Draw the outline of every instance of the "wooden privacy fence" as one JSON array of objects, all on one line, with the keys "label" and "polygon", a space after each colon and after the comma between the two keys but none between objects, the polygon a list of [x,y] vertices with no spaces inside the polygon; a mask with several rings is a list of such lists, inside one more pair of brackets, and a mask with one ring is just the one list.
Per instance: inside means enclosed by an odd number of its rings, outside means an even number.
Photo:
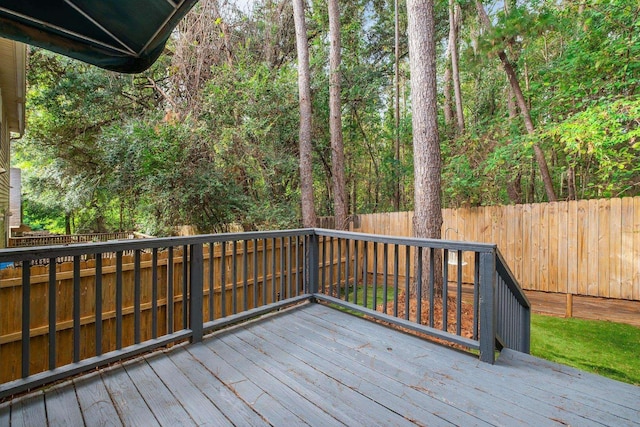
[{"label": "wooden privacy fence", "polygon": [[[96,333],[96,259],[90,259],[79,263],[80,291],[80,360],[96,356],[96,347],[104,353],[135,344],[135,306],[139,305],[140,327],[138,341],[145,341],[160,336],[186,328],[188,321],[185,305],[185,278],[189,262],[184,261],[182,246],[158,251],[155,272],[152,252],[142,252],[140,261],[136,263],[133,255],[121,255],[121,296],[116,292],[118,277],[118,258],[101,255],[101,334]],[[203,296],[203,317],[210,319],[218,318],[290,297],[299,293],[303,283],[302,268],[303,247],[299,240],[288,238],[226,242],[224,252],[220,242],[204,247]],[[0,383],[20,378],[21,372],[23,269],[19,267],[0,270]],[[37,265],[30,268],[30,369],[32,373],[45,371],[49,363],[47,356],[49,343],[49,314],[48,310],[50,267]],[[73,362],[74,304],[74,262],[56,263],[56,355],[55,366],[62,366]],[[121,338],[116,332],[118,315],[117,307],[121,307]],[[140,299],[137,303],[134,286],[137,280],[140,284]],[[155,308],[159,322],[154,326],[152,313]],[[101,343],[96,346],[96,336],[102,336]],[[154,298],[153,282],[157,284]]]},{"label": "wooden privacy fence", "polygon": [[[442,238],[446,240],[472,241],[497,244],[520,285],[526,290],[530,290],[632,300],[640,300],[640,197],[635,197],[504,206],[444,209],[443,216]],[[360,215],[351,230],[365,233],[404,236],[412,235],[413,212],[398,212]],[[464,282],[473,283],[470,254],[463,253],[462,273]],[[451,261],[449,268],[456,272],[455,263]]]}]

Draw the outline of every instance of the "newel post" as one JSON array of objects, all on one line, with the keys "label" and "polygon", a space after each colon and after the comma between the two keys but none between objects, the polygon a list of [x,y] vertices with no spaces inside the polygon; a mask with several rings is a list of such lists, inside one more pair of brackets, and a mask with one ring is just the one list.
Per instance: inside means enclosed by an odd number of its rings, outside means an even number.
[{"label": "newel post", "polygon": [[312,294],[318,293],[319,267],[319,236],[313,231],[308,237],[307,256],[307,267],[308,271],[306,276],[308,281],[306,292]]},{"label": "newel post", "polygon": [[496,266],[496,256],[495,251],[480,253],[480,275],[479,279],[480,293],[480,313],[479,317],[480,359],[481,361],[493,364],[495,360],[496,317],[497,318],[495,298]]},{"label": "newel post", "polygon": [[192,334],[190,342],[194,343],[202,341],[203,335],[203,247],[202,243],[190,245],[190,262],[189,266],[190,270],[190,282],[189,305],[190,327]]}]

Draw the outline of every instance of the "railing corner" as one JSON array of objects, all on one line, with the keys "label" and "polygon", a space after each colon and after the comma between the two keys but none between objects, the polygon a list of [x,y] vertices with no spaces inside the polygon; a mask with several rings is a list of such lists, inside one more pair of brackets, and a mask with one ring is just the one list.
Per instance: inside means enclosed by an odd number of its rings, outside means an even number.
[{"label": "railing corner", "polygon": [[190,244],[190,261],[189,265],[190,283],[189,308],[189,316],[190,328],[192,332],[191,342],[201,342],[203,337],[203,275],[203,243]]},{"label": "railing corner", "polygon": [[495,362],[495,353],[496,347],[495,343],[496,335],[496,313],[495,294],[496,256],[494,251],[480,253],[480,275],[479,279],[480,291],[480,315],[479,324],[480,332],[479,336],[480,346],[480,360],[492,364]]}]

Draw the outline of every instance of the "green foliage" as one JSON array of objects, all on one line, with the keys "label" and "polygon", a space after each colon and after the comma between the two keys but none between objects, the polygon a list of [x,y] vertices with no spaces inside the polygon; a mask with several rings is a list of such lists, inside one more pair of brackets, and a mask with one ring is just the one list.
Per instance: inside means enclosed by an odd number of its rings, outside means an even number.
[{"label": "green foliage", "polygon": [[636,385],[640,385],[640,360],[637,356],[640,352],[640,328],[624,324],[602,321],[583,320],[572,318],[567,319],[537,315],[533,315],[531,329],[531,355],[546,359]]},{"label": "green foliage", "polygon": [[[249,230],[294,227],[299,224],[298,129],[298,102],[295,46],[290,3],[258,1],[248,16],[229,6],[220,15],[200,4],[188,18],[168,42],[167,53],[146,74],[131,76],[111,73],[37,49],[31,50],[28,74],[27,135],[13,143],[12,164],[23,168],[25,215],[32,226],[60,230],[69,226],[74,232],[134,229],[158,235],[172,234],[177,225],[195,225],[200,232],[224,231],[233,223]],[[473,1],[458,1],[462,15],[459,37],[460,78],[467,133],[458,136],[440,120],[443,167],[442,194],[445,206],[544,201],[545,194],[533,156],[534,142],[544,150],[559,198],[639,195],[638,136],[640,65],[640,5],[630,0],[589,0],[585,2],[507,1],[508,9],[491,7],[493,31],[480,30]],[[405,3],[400,1],[400,125],[396,128],[394,93],[394,4],[391,0],[359,1],[342,4],[342,112],[348,198],[351,213],[394,210],[396,188],[400,188],[400,210],[412,208],[413,174],[410,80],[405,32],[407,21]],[[332,215],[331,159],[328,98],[328,21],[326,3],[312,2],[307,10],[313,101],[314,188],[318,215]],[[495,54],[504,49],[516,71],[537,132],[527,137],[517,109],[509,111],[509,87]],[[439,80],[444,74],[448,28],[448,1],[436,1]],[[399,140],[400,156],[396,158],[396,136]]]},{"label": "green foliage", "polygon": [[582,197],[611,197],[626,194],[637,194],[635,187],[640,171],[640,98],[636,97],[593,105],[561,122],[550,127],[542,136],[550,138],[563,148],[568,166],[575,169],[582,180]]}]

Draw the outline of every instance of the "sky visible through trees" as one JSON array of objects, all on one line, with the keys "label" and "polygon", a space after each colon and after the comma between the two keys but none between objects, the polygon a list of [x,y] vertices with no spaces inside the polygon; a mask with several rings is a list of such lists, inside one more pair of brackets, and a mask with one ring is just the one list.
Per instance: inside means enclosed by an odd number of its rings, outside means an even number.
[{"label": "sky visible through trees", "polygon": [[[59,232],[91,232],[134,229],[154,235],[170,235],[177,225],[192,224],[201,232],[223,231],[236,226],[245,230],[300,227],[299,120],[296,41],[291,0],[258,0],[251,2],[201,0],[175,31],[159,61],[146,73],[131,76],[108,72],[41,50],[31,48],[28,69],[27,134],[13,143],[13,165],[23,168],[25,223]],[[444,207],[541,202],[551,200],[550,189],[558,200],[640,195],[640,4],[634,0],[516,0],[477,3],[488,13],[491,26],[483,25],[475,0],[437,0],[434,9],[435,24],[438,130],[442,163],[440,197]],[[414,209],[414,192],[411,77],[409,68],[406,3],[399,1],[399,65],[395,73],[394,0],[340,2],[341,82],[340,94],[347,214]],[[330,87],[328,2],[306,2],[306,18],[310,65],[312,169],[316,214],[334,215],[329,97]],[[450,41],[450,9],[458,13],[454,46]],[[460,94],[454,94],[452,69],[456,68]],[[464,117],[464,129],[456,124],[457,106]],[[515,79],[523,95],[519,102],[513,91]],[[541,158],[547,163],[548,178],[541,174]],[[396,125],[395,81],[399,84]],[[513,70],[512,80],[507,79],[505,64]],[[455,50],[456,67],[452,67],[451,49]]]}]

